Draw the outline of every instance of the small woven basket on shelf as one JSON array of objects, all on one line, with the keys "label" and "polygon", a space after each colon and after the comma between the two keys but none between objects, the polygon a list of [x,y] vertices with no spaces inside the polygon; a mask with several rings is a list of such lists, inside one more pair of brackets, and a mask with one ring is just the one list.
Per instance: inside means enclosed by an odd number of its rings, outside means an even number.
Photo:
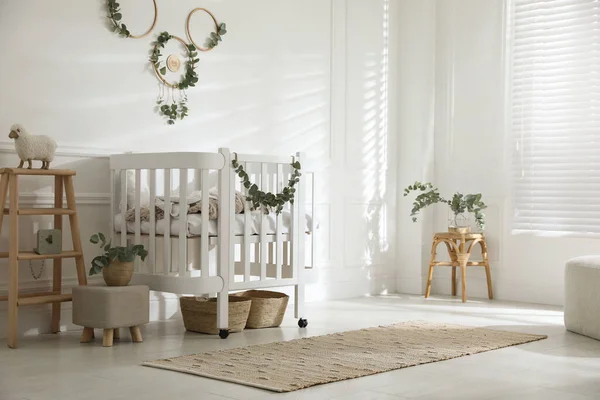
[{"label": "small woven basket on shelf", "polygon": [[[180,297],[180,305],[185,327],[188,331],[210,334],[219,334],[219,330],[217,324],[217,298],[195,297]],[[230,295],[228,304],[229,324],[229,332],[238,332],[243,330],[247,321],[251,306],[251,298]]]},{"label": "small woven basket on shelf", "polygon": [[248,298],[252,300],[250,311],[245,328],[253,329],[275,327],[280,326],[283,320],[286,309],[288,304],[289,298],[286,294],[277,292],[260,290],[248,290],[248,291],[237,293],[234,296],[241,298]]}]

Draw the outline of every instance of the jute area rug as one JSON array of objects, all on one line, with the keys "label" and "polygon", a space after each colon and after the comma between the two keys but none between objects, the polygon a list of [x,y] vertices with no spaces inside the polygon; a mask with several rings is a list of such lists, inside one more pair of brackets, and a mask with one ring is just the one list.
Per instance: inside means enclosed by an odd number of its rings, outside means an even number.
[{"label": "jute area rug", "polygon": [[317,385],[365,376],[427,363],[435,362],[544,339],[546,335],[536,335],[454,325],[429,323],[418,321],[287,341],[177,357],[148,362],[142,365],[191,374],[279,392],[289,392]]}]

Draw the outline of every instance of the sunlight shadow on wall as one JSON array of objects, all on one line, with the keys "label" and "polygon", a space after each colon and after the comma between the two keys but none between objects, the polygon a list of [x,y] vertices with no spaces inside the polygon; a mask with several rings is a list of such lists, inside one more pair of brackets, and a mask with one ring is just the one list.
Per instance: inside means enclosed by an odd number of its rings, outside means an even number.
[{"label": "sunlight shadow on wall", "polygon": [[[382,272],[375,270],[374,266],[381,266],[386,264],[385,255],[389,248],[387,225],[387,212],[385,200],[386,194],[388,144],[389,62],[389,0],[384,0],[383,5],[383,47],[380,61],[371,63],[366,75],[369,79],[365,85],[364,129],[363,168],[362,184],[363,188],[363,198],[367,199],[368,205],[364,215],[368,227],[367,246],[364,257],[366,266],[369,270],[369,279],[372,280]],[[384,286],[369,288],[375,293],[387,293],[388,289]]]}]

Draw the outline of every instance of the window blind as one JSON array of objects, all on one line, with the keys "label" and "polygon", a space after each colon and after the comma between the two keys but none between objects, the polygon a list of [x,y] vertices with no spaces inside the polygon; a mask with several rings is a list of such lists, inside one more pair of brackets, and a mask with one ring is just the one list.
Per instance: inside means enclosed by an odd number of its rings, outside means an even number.
[{"label": "window blind", "polygon": [[549,235],[600,236],[600,0],[513,0],[511,7],[511,48],[510,57],[511,124],[513,144],[512,162],[513,168],[514,210],[513,233],[530,232]]}]

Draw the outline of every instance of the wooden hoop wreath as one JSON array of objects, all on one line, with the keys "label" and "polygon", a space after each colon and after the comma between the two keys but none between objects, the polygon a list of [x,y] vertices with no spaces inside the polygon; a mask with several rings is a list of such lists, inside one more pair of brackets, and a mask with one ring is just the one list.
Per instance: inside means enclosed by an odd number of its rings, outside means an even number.
[{"label": "wooden hoop wreath", "polygon": [[158,10],[156,0],[153,0],[154,10],[154,19],[150,29],[141,35],[131,35],[129,36],[130,38],[139,39],[143,38],[147,36],[152,32],[156,25],[157,21],[158,14]]},{"label": "wooden hoop wreath", "polygon": [[[179,84],[177,83],[174,84],[167,81],[162,75],[158,69],[159,68],[155,65],[157,64],[152,63],[154,71],[155,71],[156,75],[163,83],[169,87],[176,89],[179,88]],[[190,51],[188,47],[188,44],[181,38],[177,36],[172,35],[171,38],[176,40],[182,44],[185,48],[188,53],[188,59]]]},{"label": "wooden hoop wreath", "polygon": [[215,25],[215,32],[219,32],[219,24],[215,16],[208,9],[202,8],[194,8],[189,14],[187,18],[186,25],[186,32],[189,39],[192,44],[200,51],[205,52],[212,50],[214,48],[208,48],[199,46],[193,39],[190,30],[190,24],[191,18],[194,13],[198,11],[203,11],[207,13],[212,19]]},{"label": "wooden hoop wreath", "polygon": [[143,38],[147,36],[152,32],[156,25],[158,16],[158,9],[156,0],[153,0],[154,12],[154,18],[151,27],[144,33],[140,35],[132,35],[127,28],[126,25],[119,22],[123,18],[119,8],[119,4],[114,0],[107,0],[107,6],[109,14],[108,18],[110,19],[114,26],[116,31],[118,30],[120,34],[128,38],[139,39]]}]

